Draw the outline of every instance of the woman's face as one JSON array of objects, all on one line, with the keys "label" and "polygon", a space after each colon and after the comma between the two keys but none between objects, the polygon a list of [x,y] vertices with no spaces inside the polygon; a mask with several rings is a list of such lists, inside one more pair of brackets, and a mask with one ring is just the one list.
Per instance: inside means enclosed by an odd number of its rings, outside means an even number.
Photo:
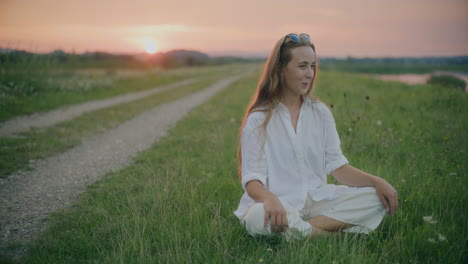
[{"label": "woman's face", "polygon": [[308,46],[300,46],[302,47],[297,47],[290,50],[292,57],[290,61],[286,66],[283,71],[283,84],[285,85],[283,91],[282,90],[283,95],[287,95],[285,93],[296,96],[301,95],[305,95],[308,90],[311,86],[312,81],[314,76],[315,54],[312,48]]}]

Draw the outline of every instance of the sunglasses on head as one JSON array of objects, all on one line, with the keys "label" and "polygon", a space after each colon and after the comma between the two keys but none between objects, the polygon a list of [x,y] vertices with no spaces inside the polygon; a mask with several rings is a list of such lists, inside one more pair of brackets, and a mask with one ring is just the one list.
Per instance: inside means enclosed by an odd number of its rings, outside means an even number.
[{"label": "sunglasses on head", "polygon": [[290,33],[285,36],[283,41],[280,47],[280,54],[284,48],[284,45],[286,41],[288,38],[295,42],[295,43],[300,42],[301,39],[304,39],[310,42],[311,42],[311,38],[308,34],[304,33],[299,34],[299,35],[294,33]]},{"label": "sunglasses on head", "polygon": [[290,33],[285,36],[282,44],[281,45],[282,47],[288,38],[292,40],[292,41],[297,43],[298,42],[302,39],[307,39],[305,40],[311,41],[311,39],[309,35],[305,33],[302,33],[298,35],[294,33]]},{"label": "sunglasses on head", "polygon": [[299,42],[301,38],[305,39],[309,41],[311,40],[310,36],[308,34],[304,33],[302,33],[298,35],[294,33],[291,33],[286,35],[284,41],[288,38],[292,40],[294,42]]}]

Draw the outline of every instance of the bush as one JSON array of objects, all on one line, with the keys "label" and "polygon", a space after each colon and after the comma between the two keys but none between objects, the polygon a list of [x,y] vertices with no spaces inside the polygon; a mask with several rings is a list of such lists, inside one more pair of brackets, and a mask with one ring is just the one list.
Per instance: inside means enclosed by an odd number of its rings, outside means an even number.
[{"label": "bush", "polygon": [[444,86],[445,87],[450,87],[462,89],[464,90],[466,86],[466,82],[463,80],[453,76],[449,75],[432,75],[428,81],[427,82],[428,84]]}]

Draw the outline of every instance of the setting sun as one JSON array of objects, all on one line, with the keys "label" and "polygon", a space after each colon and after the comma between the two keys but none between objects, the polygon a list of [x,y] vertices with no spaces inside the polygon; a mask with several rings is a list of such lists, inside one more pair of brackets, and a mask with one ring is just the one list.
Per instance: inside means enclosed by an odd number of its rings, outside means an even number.
[{"label": "setting sun", "polygon": [[157,47],[154,41],[153,40],[149,40],[147,41],[146,41],[145,45],[145,49],[147,53],[152,54],[153,54],[157,51]]}]

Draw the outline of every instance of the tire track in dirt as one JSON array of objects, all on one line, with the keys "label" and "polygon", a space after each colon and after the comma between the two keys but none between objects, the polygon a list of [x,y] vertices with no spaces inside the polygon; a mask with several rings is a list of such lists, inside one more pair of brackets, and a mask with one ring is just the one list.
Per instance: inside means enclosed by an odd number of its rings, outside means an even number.
[{"label": "tire track in dirt", "polygon": [[197,79],[189,79],[162,86],[139,92],[126,94],[99,100],[95,100],[73,105],[61,107],[57,109],[42,113],[37,113],[30,115],[19,116],[1,123],[0,124],[0,137],[4,137],[11,136],[17,133],[27,131],[32,128],[41,128],[48,127],[63,121],[70,120],[85,113],[119,104],[136,100],[144,97],[149,96],[197,81]]},{"label": "tire track in dirt", "polygon": [[[67,207],[74,202],[76,195],[85,191],[88,185],[110,172],[119,170],[131,164],[137,153],[148,148],[166,134],[170,128],[193,108],[205,102],[214,95],[234,82],[253,72],[253,68],[243,74],[231,77],[217,82],[205,89],[174,101],[160,105],[133,118],[106,132],[84,139],[81,144],[61,154],[38,161],[33,167],[33,171],[23,171],[16,173],[5,179],[0,179],[0,198],[1,202],[0,213],[0,253],[18,259],[26,252],[28,243],[34,239],[47,225],[46,217],[50,213]],[[23,245],[13,249],[8,249],[8,244],[17,243]]]}]

